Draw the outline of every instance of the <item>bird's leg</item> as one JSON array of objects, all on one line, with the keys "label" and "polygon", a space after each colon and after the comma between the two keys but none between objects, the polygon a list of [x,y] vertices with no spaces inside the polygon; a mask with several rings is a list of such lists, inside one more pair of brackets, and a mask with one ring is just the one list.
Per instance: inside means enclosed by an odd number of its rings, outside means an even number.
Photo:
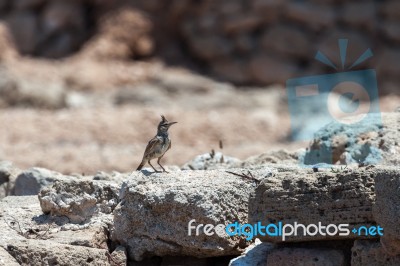
[{"label": "bird's leg", "polygon": [[150,161],[149,159],[148,163],[153,169],[156,173],[160,173],[161,171],[156,170],[150,162]]},{"label": "bird's leg", "polygon": [[166,171],[162,165],[161,166],[160,161],[163,156],[162,156],[160,157],[159,157],[157,161],[158,165],[162,168],[164,172],[168,173],[168,171]]}]

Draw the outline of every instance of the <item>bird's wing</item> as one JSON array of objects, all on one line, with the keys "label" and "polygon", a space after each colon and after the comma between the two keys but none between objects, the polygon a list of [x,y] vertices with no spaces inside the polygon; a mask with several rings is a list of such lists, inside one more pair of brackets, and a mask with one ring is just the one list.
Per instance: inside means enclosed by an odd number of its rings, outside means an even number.
[{"label": "bird's wing", "polygon": [[147,155],[151,152],[154,151],[154,148],[157,144],[162,142],[162,140],[156,137],[154,137],[154,138],[150,140],[145,150],[144,154]]},{"label": "bird's wing", "polygon": [[172,141],[169,141],[169,145],[167,151],[171,148],[172,144]]}]

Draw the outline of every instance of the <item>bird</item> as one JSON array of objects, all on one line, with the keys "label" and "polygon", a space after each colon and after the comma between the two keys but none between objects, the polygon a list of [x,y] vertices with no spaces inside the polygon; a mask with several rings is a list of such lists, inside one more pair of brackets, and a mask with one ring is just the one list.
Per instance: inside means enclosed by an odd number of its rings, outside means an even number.
[{"label": "bird", "polygon": [[162,172],[157,170],[153,166],[150,161],[153,159],[158,158],[157,163],[161,168],[164,172],[168,172],[164,168],[160,163],[161,159],[164,155],[171,147],[171,141],[169,137],[168,130],[172,125],[178,122],[168,122],[164,115],[161,115],[161,120],[158,125],[157,129],[157,133],[155,137],[150,140],[147,145],[141,162],[136,171],[140,171],[147,162],[150,165],[156,173]]}]

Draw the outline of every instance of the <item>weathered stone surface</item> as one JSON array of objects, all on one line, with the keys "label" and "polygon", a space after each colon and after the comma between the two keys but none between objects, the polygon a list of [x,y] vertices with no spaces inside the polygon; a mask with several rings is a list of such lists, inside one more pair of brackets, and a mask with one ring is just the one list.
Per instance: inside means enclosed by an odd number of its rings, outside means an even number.
[{"label": "weathered stone surface", "polygon": [[92,216],[96,215],[99,213],[110,214],[118,203],[118,193],[119,187],[117,183],[102,181],[80,180],[70,180],[68,181],[57,181],[50,187],[44,188],[39,194],[40,205],[44,213],[54,216],[64,216],[68,217],[71,223],[80,223],[91,220]]},{"label": "weathered stone surface", "polygon": [[126,251],[125,247],[121,246],[117,246],[117,247],[111,254],[111,264],[112,266],[127,265],[127,260]]},{"label": "weathered stone surface", "polygon": [[64,176],[57,172],[51,171],[47,169],[35,167],[27,170],[18,175],[15,182],[14,193],[15,196],[37,195],[40,191],[40,190],[52,184],[57,180],[66,180],[73,177]]},{"label": "weathered stone surface", "polygon": [[[277,173],[261,182],[250,199],[249,206],[249,223],[261,222],[264,226],[272,223],[276,224],[279,220],[284,224],[300,223],[305,225],[321,223],[322,226],[330,224],[351,224],[350,230],[354,227],[371,225],[375,222],[372,213],[372,207],[375,201],[374,186],[374,176],[380,175],[390,177],[394,175],[390,170],[383,168],[370,170],[362,169],[348,169],[344,170],[336,169],[337,173],[330,170],[314,173],[311,169]],[[337,235],[331,236],[317,234],[313,236],[304,236],[301,227],[297,236],[286,237],[284,241],[304,241],[322,239],[336,239],[357,238],[356,235],[341,236]],[[271,242],[282,242],[282,236],[267,236],[257,236]]]},{"label": "weathered stone surface", "polygon": [[107,249],[108,230],[107,219],[98,220],[82,225],[70,224],[68,218],[64,217],[52,217],[48,215],[43,215],[37,196],[11,196],[3,199],[0,203],[0,222],[2,239],[0,241],[0,246],[6,247],[6,245],[14,240],[31,239],[40,239],[63,244]]},{"label": "weathered stone surface", "polygon": [[9,266],[18,266],[20,265],[4,248],[0,247],[0,265]]},{"label": "weathered stone surface", "polygon": [[256,239],[254,243],[248,247],[246,249],[241,256],[231,260],[229,264],[229,266],[241,266],[266,265],[267,259],[267,258],[272,249],[273,251],[274,245],[266,242],[262,243],[259,239]]},{"label": "weathered stone surface", "polygon": [[[194,218],[193,226],[200,224],[227,224],[234,221],[247,222],[248,197],[255,185],[254,181],[229,174],[222,170],[211,170],[209,171],[185,171],[166,174],[153,174],[146,176],[142,173],[133,173],[127,182],[122,185],[120,195],[121,201],[114,211],[114,227],[112,233],[112,240],[118,242],[127,247],[128,257],[131,259],[140,260],[144,257],[154,255],[160,256],[171,255],[185,255],[199,257],[206,257],[239,254],[241,248],[246,244],[239,238],[229,238],[215,234],[208,236],[200,231],[200,236],[194,236],[195,230],[192,230],[192,235],[188,236],[188,223]],[[259,175],[255,170],[253,175],[263,179],[264,173]]]},{"label": "weathered stone surface", "polygon": [[375,184],[376,202],[373,208],[373,215],[376,222],[384,228],[384,234],[381,238],[381,244],[388,254],[393,255],[400,255],[400,230],[399,223],[400,211],[399,207],[400,203],[400,195],[399,191],[400,183],[400,173],[397,167],[389,170],[387,174],[380,172],[375,176]]},{"label": "weathered stone surface", "polygon": [[362,266],[364,265],[379,266],[383,265],[388,266],[396,266],[400,264],[400,255],[395,256],[391,256],[387,254],[385,250],[379,242],[380,241],[362,240],[356,240],[352,249],[351,266]]},{"label": "weathered stone surface", "polygon": [[285,266],[296,265],[329,266],[342,266],[346,265],[345,257],[342,251],[336,250],[313,249],[299,248],[284,248],[280,249],[273,249],[268,256],[267,261],[265,265],[270,266]]},{"label": "weathered stone surface", "polygon": [[400,161],[399,152],[400,154],[400,144],[398,141],[400,134],[400,113],[383,113],[374,115],[360,123],[352,123],[358,120],[361,116],[350,117],[345,120],[349,125],[338,123],[331,123],[319,130],[315,135],[303,160],[305,164],[328,163],[334,164],[339,161],[343,164],[352,164],[356,163],[373,164],[398,165]]},{"label": "weathered stone surface", "polygon": [[220,152],[214,153],[216,152],[212,152],[208,153],[197,156],[192,160],[182,166],[182,170],[207,170],[224,169],[231,168],[237,165],[240,161],[239,159],[224,155]]},{"label": "weathered stone surface", "polygon": [[103,249],[99,249],[69,245],[65,245],[43,240],[25,239],[27,240],[18,240],[8,244],[6,249],[16,260],[16,261],[22,265],[110,265],[106,253],[107,251]]},{"label": "weathered stone surface", "polygon": [[1,234],[0,242],[0,246],[6,249],[8,244],[18,240],[23,240],[27,237],[35,237],[34,232],[29,231],[30,228],[35,228],[37,227],[33,221],[32,223],[32,217],[38,216],[42,214],[37,198],[37,196],[8,196],[10,197],[3,198],[0,202],[0,236]]}]

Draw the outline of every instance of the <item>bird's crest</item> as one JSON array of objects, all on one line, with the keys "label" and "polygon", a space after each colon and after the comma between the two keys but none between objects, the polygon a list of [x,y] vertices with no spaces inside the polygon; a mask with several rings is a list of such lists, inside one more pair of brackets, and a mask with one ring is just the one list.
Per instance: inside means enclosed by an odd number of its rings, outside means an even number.
[{"label": "bird's crest", "polygon": [[164,115],[161,115],[162,120],[161,120],[160,124],[164,124],[169,122],[168,121],[165,117]]}]

